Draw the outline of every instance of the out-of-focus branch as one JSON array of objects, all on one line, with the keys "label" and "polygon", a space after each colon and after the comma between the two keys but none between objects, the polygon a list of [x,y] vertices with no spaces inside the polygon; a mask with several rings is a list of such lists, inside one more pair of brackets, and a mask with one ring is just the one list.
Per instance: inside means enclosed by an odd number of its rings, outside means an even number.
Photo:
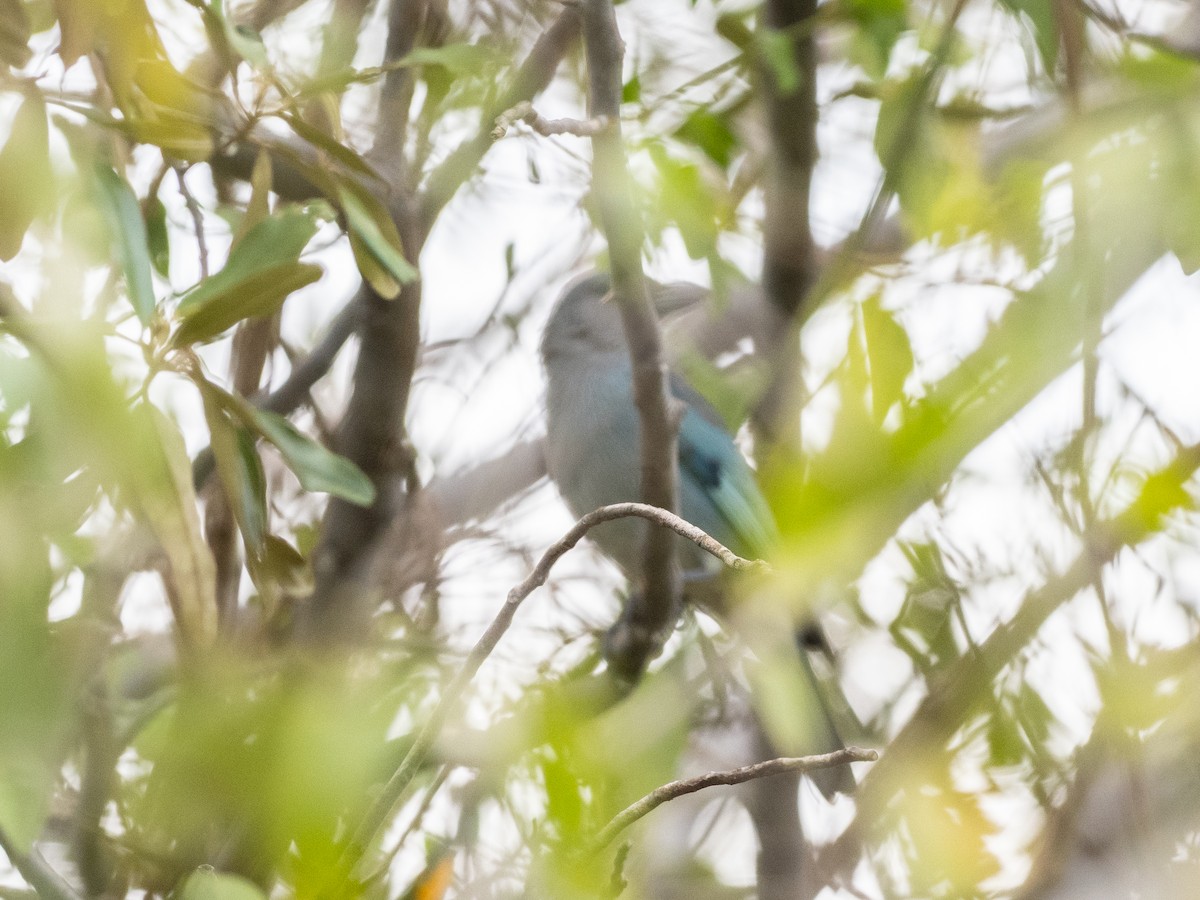
[{"label": "out-of-focus branch", "polygon": [[947,743],[965,721],[970,711],[988,694],[997,675],[1033,639],[1050,615],[1088,586],[1122,549],[1135,545],[1161,530],[1163,516],[1192,503],[1184,487],[1200,466],[1200,443],[1183,447],[1170,464],[1148,477],[1139,497],[1119,515],[1100,523],[1085,538],[1085,546],[1065,571],[1025,597],[1016,616],[998,629],[972,653],[962,657],[931,680],[928,695],[899,734],[890,742],[884,759],[864,779],[857,794],[858,814],[849,827],[821,856],[821,868],[830,876],[849,874],[855,864],[869,823],[881,814],[897,791],[904,787],[907,773],[921,770],[931,754],[943,754]]},{"label": "out-of-focus branch", "polygon": [[611,843],[619,833],[666,802],[714,786],[732,786],[759,779],[790,773],[800,774],[855,762],[874,762],[880,758],[876,751],[853,747],[848,747],[830,753],[801,757],[784,757],[772,759],[726,771],[714,772],[670,782],[657,788],[625,808],[600,830],[592,844],[592,851],[599,851]]},{"label": "out-of-focus branch", "polygon": [[504,137],[511,126],[518,121],[525,123],[538,134],[543,136],[568,135],[583,137],[594,137],[610,127],[611,123],[605,116],[581,120],[572,118],[548,119],[539,114],[531,102],[523,101],[497,117],[496,125],[491,134],[493,139],[498,140]]},{"label": "out-of-focus branch", "polygon": [[605,522],[632,516],[644,518],[691,540],[730,567],[739,570],[757,570],[766,565],[760,561],[742,559],[701,530],[671,512],[637,503],[621,503],[600,508],[580,518],[563,537],[548,548],[528,576],[510,590],[501,609],[472,649],[462,667],[448,685],[433,712],[419,731],[406,755],[356,829],[342,861],[348,870],[357,864],[389,817],[436,741],[446,720],[479,668],[495,648],[509,627],[519,606],[532,592],[545,583],[553,566],[593,528]]},{"label": "out-of-focus branch", "polygon": [[507,90],[484,114],[479,128],[474,136],[454,150],[429,176],[422,196],[419,217],[423,229],[427,231],[445,206],[464,183],[471,177],[479,163],[494,142],[492,136],[496,118],[522,101],[530,100],[548,86],[562,60],[580,35],[580,13],[574,4],[568,4],[552,26],[540,36]]},{"label": "out-of-focus branch", "polygon": [[8,858],[13,867],[37,893],[42,900],[83,900],[63,878],[48,865],[35,848],[28,853],[23,853],[0,827],[0,848]]},{"label": "out-of-focus branch", "polygon": [[[388,69],[382,87],[377,122],[375,142],[368,156],[393,188],[402,187],[405,177],[404,152],[414,85],[414,75],[412,67],[393,67]],[[391,0],[384,60],[386,65],[403,59],[414,47],[428,10],[428,0]]]},{"label": "out-of-focus branch", "polygon": [[[592,190],[608,245],[614,297],[620,308],[633,371],[634,395],[640,422],[641,499],[647,504],[674,512],[678,507],[677,404],[671,404],[658,324],[641,266],[643,229],[633,200],[619,120],[624,45],[618,31],[612,0],[585,0],[583,7],[584,41],[588,67],[590,116],[608,118],[612,127],[592,137],[593,169]],[[608,643],[609,665],[623,677],[636,678],[658,646],[679,608],[680,585],[674,562],[674,540],[658,528],[645,536],[641,591],[632,596]]]}]

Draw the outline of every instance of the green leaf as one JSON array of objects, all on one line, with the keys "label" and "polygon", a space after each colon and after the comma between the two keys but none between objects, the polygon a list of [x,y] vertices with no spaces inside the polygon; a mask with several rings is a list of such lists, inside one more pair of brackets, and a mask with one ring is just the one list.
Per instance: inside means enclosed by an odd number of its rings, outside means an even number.
[{"label": "green leaf", "polygon": [[872,78],[882,78],[887,70],[892,50],[898,38],[907,27],[907,17],[906,0],[845,0],[842,7],[858,28],[853,46],[856,60]]},{"label": "green leaf", "polygon": [[109,228],[115,251],[125,274],[131,304],[143,325],[148,325],[153,315],[156,304],[151,276],[151,265],[147,229],[136,196],[126,181],[107,165],[98,164],[94,170],[101,208]]},{"label": "green leaf", "polygon": [[0,156],[0,260],[8,261],[19,252],[26,232],[34,219],[47,210],[53,201],[53,175],[49,162],[48,128],[44,104],[35,94],[24,99],[13,118],[11,131]]},{"label": "green leaf", "polygon": [[710,158],[724,169],[728,167],[739,142],[727,118],[700,107],[688,116],[675,133],[675,137],[683,141],[694,144]]},{"label": "green leaf", "polygon": [[147,239],[151,263],[156,271],[164,278],[169,278],[170,249],[165,206],[157,196],[148,198],[143,205],[143,212],[147,235]]},{"label": "green leaf", "polygon": [[371,178],[383,181],[382,176],[360,154],[336,140],[330,135],[309,123],[300,116],[289,112],[280,114],[286,123],[303,139],[342,164],[350,170]]},{"label": "green leaf", "polygon": [[407,54],[401,61],[402,65],[415,66],[438,66],[446,69],[453,76],[479,76],[499,65],[506,63],[507,59],[495,49],[480,43],[453,43],[437,47],[420,47]]},{"label": "green leaf", "polygon": [[256,559],[262,555],[268,531],[266,497],[266,480],[261,461],[254,446],[254,438],[244,424],[231,418],[227,402],[228,394],[205,382],[200,382],[205,415],[209,428],[211,445],[218,473],[230,505],[250,553]]},{"label": "green leaf", "polygon": [[1059,44],[1059,33],[1054,10],[1054,0],[1001,0],[1001,5],[1005,7],[1028,28],[1031,32],[1047,73],[1055,72]]},{"label": "green leaf", "polygon": [[145,404],[134,408],[135,417],[132,422],[145,445],[145,459],[132,474],[142,480],[136,487],[143,514],[149,520],[169,562],[171,576],[174,583],[173,606],[180,633],[195,646],[205,646],[216,633],[216,577],[213,557],[203,537],[190,463],[179,427],[155,407]]},{"label": "green leaf", "polygon": [[317,229],[316,216],[312,209],[290,207],[256,223],[232,249],[225,266],[218,272],[201,282],[184,295],[177,312],[182,323],[172,340],[175,347],[211,339],[245,318],[270,314],[279,307],[289,294],[319,278],[322,270],[318,266],[298,263],[298,257]]},{"label": "green leaf", "polygon": [[401,285],[416,280],[420,274],[405,258],[400,237],[391,216],[383,206],[364,192],[360,192],[343,183],[338,185],[338,202],[345,214],[352,248],[361,273],[381,296],[390,299],[398,295]]},{"label": "green leaf", "polygon": [[18,68],[23,66],[30,60],[31,52],[27,44],[31,31],[29,18],[21,0],[0,0],[0,62]]},{"label": "green leaf", "polygon": [[870,408],[876,424],[881,424],[892,406],[902,399],[904,383],[914,366],[914,357],[907,333],[890,312],[882,308],[880,295],[876,294],[864,301],[859,308],[862,344],[866,363],[870,398]]},{"label": "green leaf", "polygon": [[250,881],[240,876],[217,872],[210,867],[201,867],[191,873],[176,896],[178,900],[266,900],[266,895]]},{"label": "green leaf", "polygon": [[672,223],[677,226],[690,256],[695,259],[704,259],[715,253],[719,231],[719,204],[712,185],[704,179],[697,165],[671,157],[660,144],[652,144],[648,150],[658,172],[658,194],[656,200],[655,217],[661,224]]},{"label": "green leaf", "polygon": [[291,293],[318,280],[324,272],[319,265],[291,262],[260,270],[231,283],[223,284],[220,292],[205,291],[205,304],[198,306],[190,306],[186,314],[181,316],[182,322],[170,341],[176,347],[212,340],[237,323],[247,318],[269,315],[277,310]]},{"label": "green leaf", "polygon": [[244,410],[253,417],[253,425],[266,440],[275,445],[307,491],[326,492],[360,506],[370,506],[375,500],[375,487],[368,477],[351,461],[331,451],[302,433],[285,418],[276,414],[254,408],[247,403]]},{"label": "green leaf", "polygon": [[759,56],[772,74],[778,94],[785,97],[798,90],[804,78],[796,62],[794,41],[781,31],[762,27],[755,35]]}]

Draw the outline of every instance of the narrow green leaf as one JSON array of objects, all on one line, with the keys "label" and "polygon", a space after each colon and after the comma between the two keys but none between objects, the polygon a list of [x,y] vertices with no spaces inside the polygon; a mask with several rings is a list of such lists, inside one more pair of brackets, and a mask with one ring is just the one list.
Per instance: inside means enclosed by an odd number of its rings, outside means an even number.
[{"label": "narrow green leaf", "polygon": [[282,118],[303,139],[353,171],[374,179],[383,180],[381,175],[356,151],[336,141],[333,137],[306,121],[301,116],[291,113],[282,113]]},{"label": "narrow green leaf", "polygon": [[907,333],[890,312],[882,308],[879,295],[873,295],[860,306],[863,341],[869,376],[872,414],[877,424],[881,424],[892,406],[902,399],[904,384],[914,365],[913,353]]},{"label": "narrow green leaf", "polygon": [[[338,189],[338,201],[345,215],[353,249],[363,275],[381,295],[390,299],[398,293],[401,285],[416,280],[420,274],[405,258],[399,235],[389,213],[383,205],[341,183]],[[365,259],[370,261],[364,266]]]},{"label": "narrow green leaf", "polygon": [[200,385],[205,416],[210,432],[210,441],[219,477],[250,554],[257,559],[262,554],[267,534],[266,481],[261,461],[254,446],[254,438],[243,424],[230,416],[225,400],[228,394],[202,381]]},{"label": "narrow green leaf", "polygon": [[27,44],[31,30],[29,17],[21,0],[0,0],[0,62],[19,68],[25,65],[31,57],[31,52]]},{"label": "narrow green leaf", "polygon": [[288,262],[257,271],[227,285],[218,293],[207,292],[205,305],[189,307],[172,339],[172,344],[177,347],[212,340],[240,321],[249,318],[268,315],[276,311],[291,293],[318,280],[324,271],[318,265],[295,262]]},{"label": "narrow green leaf", "polygon": [[107,165],[98,164],[95,168],[95,176],[101,208],[109,228],[115,251],[125,275],[131,304],[143,325],[148,325],[155,310],[156,302],[153,290],[148,232],[136,196],[126,181]]},{"label": "narrow green leaf", "polygon": [[319,266],[298,263],[298,257],[317,229],[317,217],[313,209],[290,207],[255,224],[233,247],[226,265],[218,272],[201,282],[183,296],[177,311],[182,323],[172,340],[175,346],[212,339],[242,319],[274,313],[290,293],[316,280],[322,272]]},{"label": "narrow green leaf", "polygon": [[250,881],[237,875],[217,872],[209,867],[202,867],[191,873],[177,894],[178,900],[266,900],[266,895]]},{"label": "narrow green leaf", "polygon": [[156,195],[147,199],[143,206],[144,217],[147,233],[147,239],[151,262],[155,270],[164,278],[169,278],[170,249],[165,206]]},{"label": "narrow green leaf", "polygon": [[375,500],[375,487],[367,476],[351,461],[329,450],[302,433],[285,418],[276,414],[256,409],[246,404],[245,408],[253,417],[253,425],[267,441],[275,445],[307,491],[326,492],[361,506],[370,506]]},{"label": "narrow green leaf", "polygon": [[191,475],[191,467],[179,427],[153,406],[135,407],[134,427],[142,428],[142,415],[149,419],[149,433],[157,444],[147,466],[139,466],[137,474],[142,482],[137,488],[141,506],[167,556],[174,585],[173,604],[178,626],[185,640],[198,647],[206,646],[216,633],[215,564],[201,531],[197,499]]},{"label": "narrow green leaf", "polygon": [[22,102],[13,119],[11,131],[0,155],[0,260],[9,260],[19,252],[26,232],[34,219],[48,208],[53,199],[52,172],[49,163],[48,128],[44,104],[36,96],[30,96]]},{"label": "narrow green leaf", "polygon": [[1046,72],[1053,73],[1056,66],[1059,44],[1059,32],[1054,10],[1054,0],[1001,0],[1001,4],[1026,25],[1032,34]]}]

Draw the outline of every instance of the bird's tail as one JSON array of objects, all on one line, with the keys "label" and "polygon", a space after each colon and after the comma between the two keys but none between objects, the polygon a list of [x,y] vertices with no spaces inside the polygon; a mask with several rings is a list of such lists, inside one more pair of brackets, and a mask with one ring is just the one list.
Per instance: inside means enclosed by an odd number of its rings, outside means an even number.
[{"label": "bird's tail", "polygon": [[[830,672],[820,675],[810,654],[828,646],[816,625],[806,625],[798,631],[772,614],[768,620],[755,622],[745,634],[757,661],[751,675],[759,716],[778,755],[801,756],[833,752],[845,746],[843,736],[852,725],[854,715]],[[848,764],[811,772],[811,779],[828,799],[838,792],[851,792],[854,786],[853,776]]]}]

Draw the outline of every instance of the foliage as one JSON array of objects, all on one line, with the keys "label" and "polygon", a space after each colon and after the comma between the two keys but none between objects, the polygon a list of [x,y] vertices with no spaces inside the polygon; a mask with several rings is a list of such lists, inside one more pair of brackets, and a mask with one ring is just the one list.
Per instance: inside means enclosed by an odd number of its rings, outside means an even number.
[{"label": "foliage", "polygon": [[[719,348],[668,329],[672,356],[733,426],[751,419],[762,479],[781,532],[767,580],[742,579],[721,615],[690,608],[659,659],[635,686],[608,677],[600,636],[616,619],[612,570],[574,549],[501,644],[463,656],[566,519],[528,480],[508,486],[491,458],[521,445],[539,386],[528,374],[537,323],[568,274],[604,255],[582,140],[517,124],[493,147],[496,117],[539,92],[586,119],[587,69],[571,40],[539,71],[575,9],[551,3],[0,0],[0,845],[18,877],[43,894],[229,896],[653,896],[666,877],[690,896],[726,896],[753,881],[753,854],[713,850],[751,826],[704,791],[674,859],[653,836],[664,809],[603,850],[594,838],[629,803],[696,766],[723,733],[738,736],[741,755],[803,739],[807,721],[788,692],[793,670],[762,649],[800,620],[824,622],[837,659],[813,661],[845,737],[882,750],[876,768],[859,767],[854,822],[819,851],[823,880],[874,896],[1032,896],[1086,864],[1071,837],[1101,776],[1119,772],[1150,819],[1105,865],[1136,859],[1168,897],[1195,864],[1195,666],[1197,419],[1178,414],[1187,379],[1154,379],[1155,357],[1189,341],[1110,352],[1134,320],[1159,310],[1131,289],[1150,268],[1176,294],[1200,260],[1198,56],[1164,26],[1149,33],[1089,2],[856,0],[820,3],[798,25],[768,28],[744,3],[631,0],[617,8],[627,50],[621,117],[649,271],[669,282],[683,272],[712,286],[702,318],[744,328]],[[739,320],[766,248],[787,244],[778,227],[814,233],[822,248],[799,314],[767,336]],[[771,102],[796,103],[815,85],[820,163],[803,176]],[[788,441],[765,448],[758,400],[797,377],[805,382]],[[770,191],[782,171],[801,178],[811,209],[780,212]],[[341,316],[359,329],[353,372],[337,357]],[[71,870],[48,874],[38,847],[58,841]],[[804,364],[767,355],[779,336],[803,347]],[[655,29],[665,5],[680,24],[678,42]],[[457,296],[464,281],[499,296]]]}]

